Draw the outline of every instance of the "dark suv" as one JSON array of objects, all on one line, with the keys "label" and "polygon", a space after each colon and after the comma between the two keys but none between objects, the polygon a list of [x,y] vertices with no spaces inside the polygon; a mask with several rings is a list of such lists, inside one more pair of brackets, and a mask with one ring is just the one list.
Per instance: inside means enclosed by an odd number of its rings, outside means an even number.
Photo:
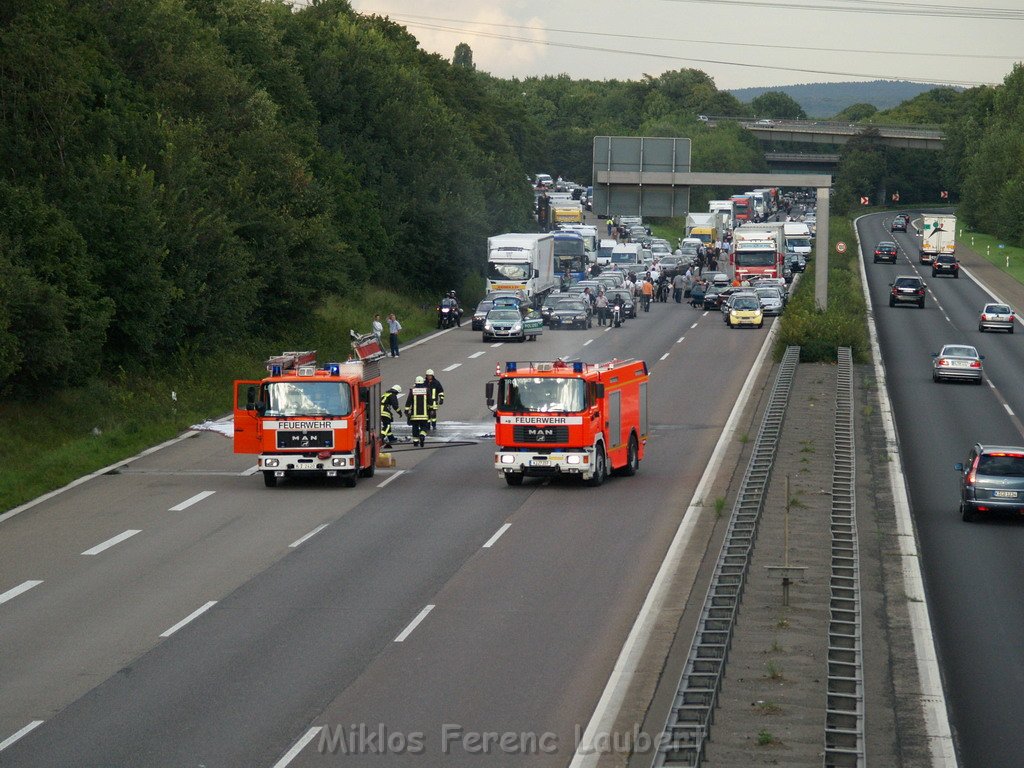
[{"label": "dark suv", "polygon": [[960,488],[960,511],[963,521],[970,522],[976,520],[980,513],[1024,515],[1024,447],[990,446],[974,444],[964,463],[955,463],[954,468],[961,473]]},{"label": "dark suv", "polygon": [[932,277],[942,274],[951,275],[955,278],[959,278],[959,263],[955,256],[950,254],[942,254],[935,257],[932,262],[931,269],[931,273]]},{"label": "dark suv", "polygon": [[883,260],[888,261],[893,264],[897,263],[898,249],[896,243],[888,241],[878,242],[874,250],[873,262],[876,263]]},{"label": "dark suv", "polygon": [[891,232],[901,231],[906,232],[907,230],[909,217],[904,214],[898,214],[893,220],[890,229]]},{"label": "dark suv", "polygon": [[925,293],[926,285],[920,277],[912,276],[897,277],[895,282],[891,284],[891,291],[889,299],[889,306],[892,307],[899,303],[916,303],[919,308],[923,308],[925,303]]}]

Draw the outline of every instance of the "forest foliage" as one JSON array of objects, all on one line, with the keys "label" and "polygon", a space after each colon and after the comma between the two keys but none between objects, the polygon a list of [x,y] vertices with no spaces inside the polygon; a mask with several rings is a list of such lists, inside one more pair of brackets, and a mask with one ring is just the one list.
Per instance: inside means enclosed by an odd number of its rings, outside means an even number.
[{"label": "forest foliage", "polygon": [[[480,269],[487,235],[532,227],[528,175],[541,171],[582,181],[590,178],[594,135],[690,136],[694,171],[766,171],[763,146],[735,123],[706,124],[698,115],[750,117],[760,108],[795,115],[793,99],[767,94],[754,105],[743,104],[699,70],[683,69],[630,81],[574,80],[566,76],[502,80],[476,69],[469,46],[460,46],[449,59],[422,51],[409,31],[385,18],[356,13],[346,0],[319,0],[298,12],[278,0],[37,0],[0,7],[0,390],[37,393],[82,383],[104,369],[147,370],[249,337],[293,335],[319,306],[376,285],[425,297],[461,285]],[[903,201],[937,200],[938,189],[952,189],[969,223],[1020,243],[1024,218],[1024,74],[1018,66],[998,88],[932,90],[886,112],[850,111],[851,120],[942,124],[948,139],[943,153],[897,151],[881,146],[869,127],[843,150],[834,199],[840,211],[859,195],[899,189]],[[736,190],[693,190],[692,207],[701,208],[707,198]]]}]

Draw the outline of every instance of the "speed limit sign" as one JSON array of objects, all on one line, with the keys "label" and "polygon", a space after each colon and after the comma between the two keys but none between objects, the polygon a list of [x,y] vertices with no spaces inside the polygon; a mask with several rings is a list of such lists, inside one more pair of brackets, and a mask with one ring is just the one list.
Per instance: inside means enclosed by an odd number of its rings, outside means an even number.
[{"label": "speed limit sign", "polygon": [[839,253],[844,253],[847,247],[844,241],[839,241],[836,245],[836,251]]}]

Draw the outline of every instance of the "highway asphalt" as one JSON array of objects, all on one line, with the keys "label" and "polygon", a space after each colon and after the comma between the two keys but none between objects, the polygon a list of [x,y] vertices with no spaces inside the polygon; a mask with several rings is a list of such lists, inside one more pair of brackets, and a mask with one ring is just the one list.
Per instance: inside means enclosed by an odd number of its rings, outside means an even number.
[{"label": "highway asphalt", "polygon": [[[1024,608],[1019,597],[1024,591],[1024,571],[1020,566],[1024,537],[1024,521],[1000,520],[969,524],[961,521],[958,511],[958,476],[952,465],[963,460],[974,441],[1024,446],[1024,387],[1024,341],[1020,334],[980,333],[976,327],[982,306],[991,299],[969,276],[931,278],[929,267],[918,264],[917,235],[888,232],[892,213],[862,217],[858,227],[864,250],[871,298],[892,399],[913,514],[921,546],[926,591],[961,765],[965,768],[1018,768],[1024,754],[1024,731],[1016,725],[1024,716]],[[974,344],[984,356],[985,385],[931,382],[931,357],[945,342]],[[925,309],[888,305],[889,284],[896,275],[922,275],[928,287]],[[901,249],[897,265],[872,264],[872,249],[880,240],[895,240]]]},{"label": "highway asphalt", "polygon": [[[465,325],[384,362],[385,384],[403,383],[432,366],[447,389],[443,434],[476,443],[397,453],[399,466],[347,489],[306,482],[266,490],[247,457],[232,455],[230,441],[211,433],[188,439],[67,492],[0,524],[0,764],[4,766],[236,766],[314,765],[359,762],[344,750],[379,751],[381,728],[404,742],[406,756],[365,754],[366,764],[462,765],[481,760],[474,733],[526,733],[524,740],[498,748],[501,765],[567,765],[611,669],[767,331],[727,329],[719,316],[669,302],[617,330],[547,331],[537,343],[489,345]],[[613,478],[601,489],[534,481],[508,489],[492,468],[491,416],[484,406],[483,385],[505,359],[551,359],[559,355],[591,361],[641,356],[653,370],[649,404],[653,428],[647,458],[634,478]],[[289,750],[316,726],[350,728],[336,755],[319,755],[316,738],[302,750]],[[422,755],[411,747],[422,732]]]}]

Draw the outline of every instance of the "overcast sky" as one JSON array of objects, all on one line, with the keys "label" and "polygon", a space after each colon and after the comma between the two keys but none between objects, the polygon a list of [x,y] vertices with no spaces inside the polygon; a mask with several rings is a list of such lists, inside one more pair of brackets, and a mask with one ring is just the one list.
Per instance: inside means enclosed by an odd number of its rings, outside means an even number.
[{"label": "overcast sky", "polygon": [[691,0],[352,0],[354,9],[388,16],[407,27],[425,49],[450,59],[458,42],[470,44],[477,68],[501,77],[567,74],[576,79],[634,79],[682,68],[699,68],[712,76],[720,89],[843,80],[898,79],[965,85],[1001,82],[1015,61],[1024,60],[1024,0]]}]

